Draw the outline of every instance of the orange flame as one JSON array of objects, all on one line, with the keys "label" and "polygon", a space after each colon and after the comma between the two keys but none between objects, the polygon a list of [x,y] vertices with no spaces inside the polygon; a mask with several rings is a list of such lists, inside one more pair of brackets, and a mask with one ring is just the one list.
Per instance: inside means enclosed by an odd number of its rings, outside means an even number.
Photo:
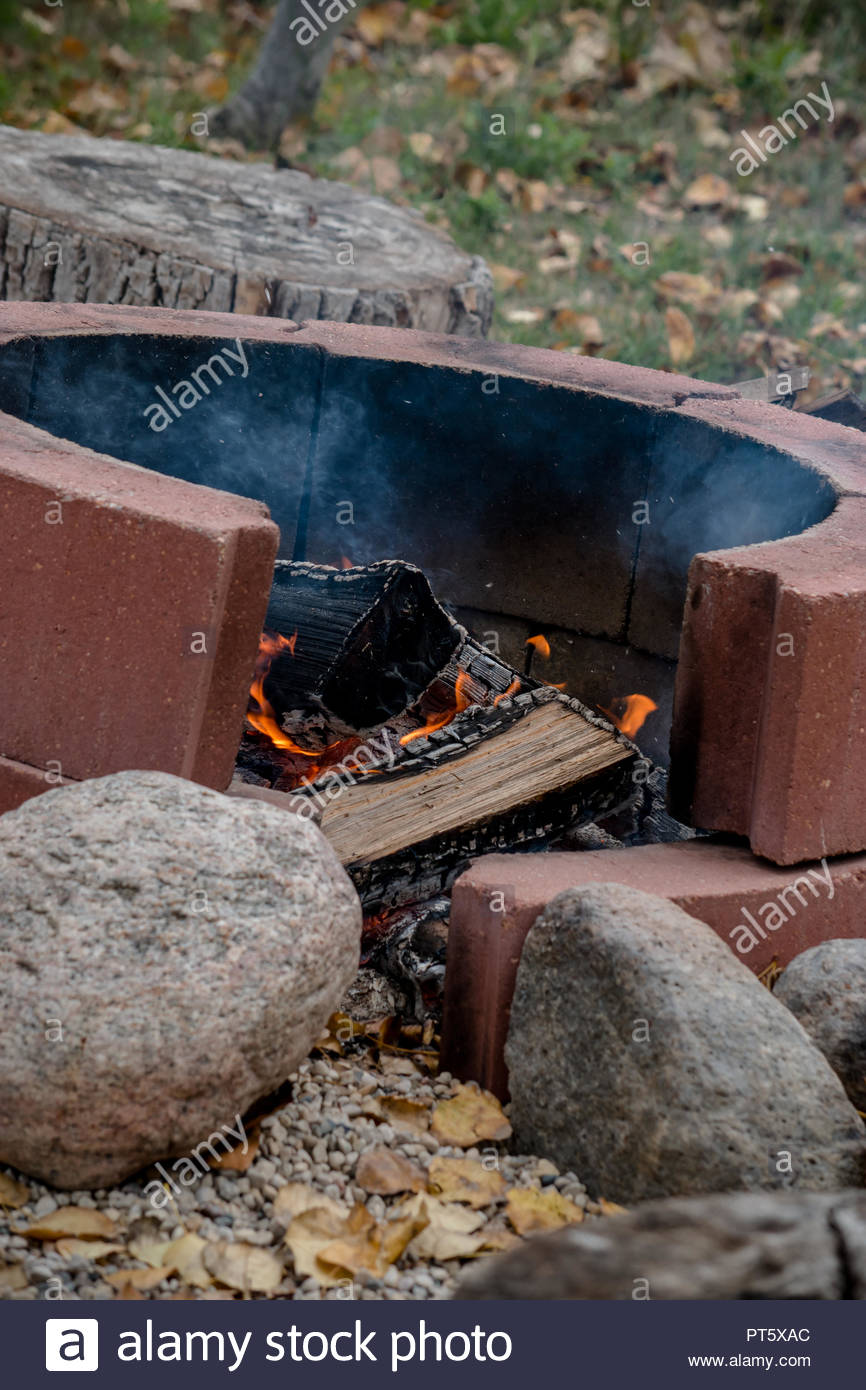
[{"label": "orange flame", "polygon": [[470,676],[464,671],[460,671],[457,676],[455,686],[455,706],[440,714],[429,716],[426,723],[422,728],[411,731],[401,736],[400,741],[401,745],[406,745],[417,738],[426,736],[450,723],[456,715],[467,709],[472,702],[470,696],[466,693],[467,687],[470,683]]},{"label": "orange flame", "polygon": [[280,651],[288,649],[294,657],[297,630],[290,639],[278,633],[262,632],[253,680],[250,689],[250,696],[258,706],[258,712],[247,712],[247,720],[257,731],[263,734],[277,747],[305,757],[314,758],[317,754],[301,748],[290,739],[276,722],[275,713],[264,693],[264,683],[274,658]]},{"label": "orange flame", "polygon": [[340,567],[344,570],[354,568],[353,561],[344,555],[341,556]]},{"label": "orange flame", "polygon": [[617,717],[612,711],[602,706],[598,706],[610,719],[616,728],[629,738],[633,738],[642,727],[648,715],[658,708],[657,704],[647,696],[640,694],[633,694],[623,698],[624,709],[621,715]]},{"label": "orange flame", "polygon": [[505,699],[518,692],[522,683],[519,678],[514,678],[505,691],[494,697],[493,704],[495,706]]},{"label": "orange flame", "polygon": [[538,654],[545,659],[549,659],[551,652],[550,646],[546,638],[542,635],[538,635],[527,638],[525,645],[533,647]]}]

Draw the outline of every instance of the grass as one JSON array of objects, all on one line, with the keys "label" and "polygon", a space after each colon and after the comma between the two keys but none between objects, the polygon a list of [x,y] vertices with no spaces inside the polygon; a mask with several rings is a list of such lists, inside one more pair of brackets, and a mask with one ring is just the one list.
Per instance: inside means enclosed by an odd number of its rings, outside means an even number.
[{"label": "grass", "polygon": [[[676,365],[658,281],[668,271],[703,276],[720,292],[712,303],[677,300],[694,333],[694,347],[680,367],[710,380],[731,381],[792,361],[807,362],[814,372],[813,393],[863,382],[866,297],[862,268],[866,231],[857,186],[866,174],[866,140],[858,113],[866,23],[855,0],[829,11],[810,1],[755,0],[719,15],[678,1],[662,8],[599,0],[591,11],[609,22],[610,55],[594,77],[569,83],[559,67],[578,30],[558,0],[414,0],[395,21],[382,6],[384,37],[351,30],[342,41],[313,120],[285,145],[293,161],[315,173],[373,185],[384,169],[393,171],[387,196],[411,204],[495,267],[500,289],[492,337],[567,350],[587,350],[664,369]],[[269,9],[199,0],[200,9],[177,8],[178,0],[134,0],[26,8],[0,0],[0,118],[9,123],[66,130],[70,123],[96,134],[207,148],[189,134],[194,114],[217,104],[253,61]],[[728,158],[744,126],[754,133],[826,79],[837,113],[832,126],[822,119],[748,178],[739,178]],[[685,53],[709,54],[713,43],[726,44],[730,57],[656,95],[636,95],[664,24]],[[685,194],[693,180],[710,173],[728,180],[729,194],[720,206],[692,209]],[[802,273],[767,285],[766,258],[777,251],[793,256]],[[575,263],[551,274],[552,235],[581,250]],[[507,138],[485,135],[489,111],[504,109],[515,129]],[[648,242],[651,263],[638,266],[619,247]],[[503,70],[511,85],[497,88]]]}]

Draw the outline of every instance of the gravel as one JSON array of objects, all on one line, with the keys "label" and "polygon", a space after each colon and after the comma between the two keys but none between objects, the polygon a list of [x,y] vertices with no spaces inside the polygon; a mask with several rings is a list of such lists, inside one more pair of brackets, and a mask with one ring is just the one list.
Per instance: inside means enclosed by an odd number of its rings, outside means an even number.
[{"label": "gravel", "polygon": [[[62,1254],[55,1243],[17,1234],[38,1218],[50,1217],[58,1206],[94,1207],[118,1220],[116,1243],[168,1241],[192,1232],[210,1242],[241,1242],[273,1251],[286,1263],[282,1283],[267,1296],[288,1298],[445,1299],[452,1297],[466,1260],[434,1262],[414,1256],[411,1245],[382,1279],[360,1272],[351,1288],[322,1289],[314,1277],[296,1278],[290,1251],[283,1246],[284,1221],[274,1219],[273,1206],[277,1191],[288,1182],[302,1182],[347,1207],[362,1202],[377,1221],[386,1218],[406,1197],[370,1195],[353,1181],[357,1160],[365,1150],[385,1146],[425,1170],[433,1156],[490,1159],[491,1149],[507,1186],[554,1187],[591,1216],[601,1216],[602,1208],[590,1199],[575,1173],[560,1173],[549,1160],[509,1154],[504,1146],[485,1142],[477,1148],[463,1149],[439,1144],[431,1133],[403,1130],[362,1113],[372,1098],[389,1095],[433,1105],[452,1096],[459,1085],[448,1073],[432,1076],[403,1057],[362,1051],[352,1056],[307,1059],[290,1079],[292,1099],[261,1122],[259,1151],[246,1172],[211,1171],[160,1209],[152,1205],[145,1190],[154,1177],[153,1169],[110,1189],[58,1193],[7,1168],[7,1174],[29,1186],[29,1201],[15,1210],[0,1209],[0,1296],[15,1299],[111,1299],[119,1295],[105,1275],[147,1267],[126,1250],[95,1260],[84,1253]],[[241,1297],[235,1291],[217,1286],[206,1289],[187,1287],[174,1275],[153,1288],[129,1296],[156,1299]],[[507,1230],[501,1197],[478,1213]],[[9,1267],[20,1266],[27,1284],[17,1289]]]}]

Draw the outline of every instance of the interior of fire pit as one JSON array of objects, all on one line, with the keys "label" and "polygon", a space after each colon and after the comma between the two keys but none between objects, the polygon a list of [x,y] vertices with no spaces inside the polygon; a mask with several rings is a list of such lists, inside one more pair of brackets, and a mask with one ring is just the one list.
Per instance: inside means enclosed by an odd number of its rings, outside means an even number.
[{"label": "interior of fire pit", "polygon": [[[326,353],[316,345],[120,334],[45,338],[0,349],[0,407],[62,438],[166,474],[265,501],[281,530],[281,556],[337,566],[395,558],[410,561],[426,573],[436,594],[485,643],[521,669],[527,636],[545,634],[552,657],[532,672],[604,708],[638,690],[658,705],[638,740],[656,760],[666,762],[674,675],[688,565],[697,552],[781,538],[820,522],[834,509],[835,495],[826,481],[783,452],[677,413],[624,399],[517,377],[495,377],[449,367]],[[179,414],[163,409],[183,381],[196,385]]]}]

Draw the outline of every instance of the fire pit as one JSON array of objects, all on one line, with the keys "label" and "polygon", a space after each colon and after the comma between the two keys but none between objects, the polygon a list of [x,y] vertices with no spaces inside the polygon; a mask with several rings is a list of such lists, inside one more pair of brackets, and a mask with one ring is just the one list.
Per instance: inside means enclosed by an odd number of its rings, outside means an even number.
[{"label": "fire pit", "polygon": [[[98,306],[9,304],[0,311],[0,451],[7,540],[0,563],[6,601],[0,621],[0,810],[56,784],[129,768],[158,768],[225,790],[232,780],[276,559],[358,567],[396,557],[424,570],[436,594],[494,660],[523,672],[527,638],[540,637],[533,674],[615,714],[633,691],[656,707],[636,737],[648,755],[663,763],[670,741],[672,809],[683,822],[744,837],[751,847],[702,841],[611,854],[609,877],[639,872],[640,855],[671,864],[672,895],[686,896],[676,865],[701,861],[692,896],[731,904],[731,855],[779,889],[779,866],[856,854],[831,866],[849,885],[821,916],[820,936],[862,932],[866,821],[860,790],[866,776],[866,439],[852,430],[740,399],[734,390],[622,365],[509,346],[354,326]],[[518,892],[498,915],[482,909],[489,871],[504,882],[501,859],[480,862],[454,900],[445,1041],[453,1066],[491,1082],[498,1062],[484,1062],[470,1037],[468,994],[472,992],[481,1029],[490,1027],[462,961],[477,969],[515,913],[515,945],[544,886]],[[497,965],[491,996],[506,1011],[515,949]],[[748,961],[760,970],[788,948],[770,938]],[[599,854],[566,856],[577,876]]]}]

